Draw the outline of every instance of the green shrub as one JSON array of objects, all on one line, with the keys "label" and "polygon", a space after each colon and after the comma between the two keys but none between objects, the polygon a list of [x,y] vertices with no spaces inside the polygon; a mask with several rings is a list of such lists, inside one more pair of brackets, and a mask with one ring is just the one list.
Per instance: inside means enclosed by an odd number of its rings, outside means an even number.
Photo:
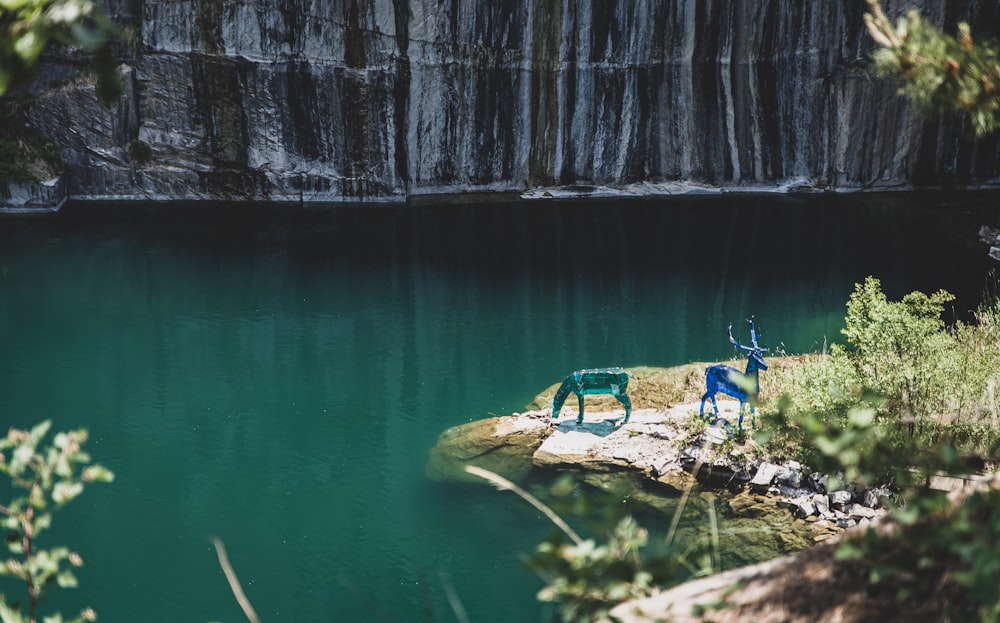
[{"label": "green shrub", "polygon": [[[47,420],[27,431],[11,429],[5,438],[0,439],[0,472],[9,476],[14,487],[24,492],[5,505],[0,505],[0,524],[7,532],[5,543],[10,556],[0,562],[0,575],[15,578],[27,587],[27,605],[9,605],[4,595],[0,592],[0,619],[5,623],[36,622],[38,605],[53,584],[63,588],[76,587],[77,579],[72,569],[83,564],[80,555],[66,547],[41,547],[40,537],[51,524],[53,512],[81,494],[86,483],[113,481],[113,474],[102,466],[90,463],[90,456],[81,449],[88,436],[84,429],[56,434],[50,446],[40,447],[51,425]],[[92,609],[86,607],[72,622],[93,621],[96,617]],[[62,615],[57,613],[44,621],[62,621]]]},{"label": "green shrub", "polygon": [[867,388],[886,398],[884,411],[899,414],[907,413],[919,418],[944,413],[953,397],[954,381],[964,382],[958,376],[958,351],[956,339],[946,331],[941,317],[946,303],[955,298],[943,289],[929,296],[920,292],[909,293],[899,302],[889,302],[878,280],[869,276],[863,284],[858,284],[847,305],[846,327],[842,331],[851,347],[850,358],[862,384]]},{"label": "green shrub", "polygon": [[905,295],[901,301],[888,301],[877,279],[870,277],[856,287],[848,302],[844,332],[848,345],[832,345],[829,354],[811,360],[791,370],[783,383],[786,393],[779,406],[786,420],[775,422],[766,442],[772,454],[793,453],[806,462],[816,457],[816,449],[796,422],[806,416],[834,429],[842,427],[852,409],[875,408],[875,423],[885,444],[909,453],[930,450],[945,441],[962,453],[991,457],[1000,445],[1000,420],[997,415],[997,391],[1000,381],[1000,298],[980,308],[973,324],[958,323],[948,328],[942,319],[945,304],[954,297],[943,289],[929,296],[918,291]]}]

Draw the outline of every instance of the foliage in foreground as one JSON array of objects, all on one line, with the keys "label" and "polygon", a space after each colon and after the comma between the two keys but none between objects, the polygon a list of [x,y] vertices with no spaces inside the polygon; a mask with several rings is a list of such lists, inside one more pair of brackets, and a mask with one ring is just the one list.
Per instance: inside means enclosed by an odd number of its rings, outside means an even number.
[{"label": "foliage in foreground", "polygon": [[868,565],[870,586],[875,590],[888,591],[901,601],[923,599],[933,604],[940,620],[1000,622],[1000,597],[996,589],[996,580],[1000,567],[1000,488],[983,488],[956,502],[950,500],[942,492],[924,491],[893,514],[899,525],[887,535],[870,528],[862,537],[844,541],[837,553],[839,558],[861,559]]},{"label": "foliage in foreground", "polygon": [[958,24],[958,37],[945,34],[922,19],[916,10],[912,9],[894,26],[886,16],[877,0],[868,0],[870,12],[865,15],[865,22],[870,35],[880,46],[873,55],[875,70],[879,74],[896,78],[901,83],[901,91],[925,113],[931,116],[942,116],[946,113],[955,112],[967,115],[977,136],[986,136],[1000,128],[1000,53],[995,41],[974,42],[969,25],[964,22]]},{"label": "foliage in foreground", "polygon": [[[27,606],[17,602],[11,604],[0,592],[0,621],[7,623],[36,622],[38,608],[53,583],[62,588],[76,587],[78,581],[71,568],[82,566],[82,558],[65,546],[44,548],[39,546],[39,537],[51,524],[54,512],[82,493],[86,484],[94,482],[109,482],[113,480],[113,473],[98,464],[92,464],[89,455],[81,449],[87,438],[87,430],[56,433],[50,446],[39,447],[51,427],[51,421],[44,421],[28,431],[11,429],[5,438],[0,439],[0,471],[9,476],[14,488],[23,491],[4,506],[0,504],[0,523],[7,532],[5,543],[10,556],[0,563],[0,575],[11,577],[25,583],[27,591]],[[97,618],[92,609],[85,607],[73,621],[91,621]],[[44,618],[47,623],[62,623],[62,615],[58,613]]]},{"label": "foliage in foreground", "polygon": [[555,504],[562,506],[565,513],[577,516],[598,515],[589,527],[598,536],[585,539],[566,523],[558,513],[515,484],[496,474],[471,465],[466,470],[489,481],[500,490],[512,491],[541,511],[559,528],[559,532],[540,544],[527,561],[528,567],[538,573],[546,583],[539,593],[539,600],[557,604],[557,618],[564,623],[582,623],[603,619],[610,609],[622,601],[647,596],[657,587],[676,584],[689,578],[712,574],[718,564],[717,523],[712,521],[714,543],[696,543],[680,548],[674,539],[677,522],[684,509],[686,496],[682,498],[675,512],[671,529],[664,540],[650,540],[648,531],[637,522],[629,505],[622,505],[622,491],[615,490],[582,494],[572,476],[567,474],[554,485]]},{"label": "foliage in foreground", "polygon": [[95,55],[92,65],[96,73],[98,97],[107,104],[117,98],[121,91],[121,78],[109,44],[118,36],[119,29],[94,0],[0,0],[0,96],[4,95],[8,89],[33,77],[40,56],[51,43],[80,50]]},{"label": "foliage in foreground", "polygon": [[996,408],[996,390],[1000,372],[1000,298],[979,308],[975,324],[946,327],[941,319],[944,304],[952,298],[948,293],[911,293],[898,302],[888,301],[876,279],[868,278],[850,297],[844,333],[851,348],[836,348],[818,363],[795,370],[792,395],[783,396],[760,438],[764,444],[798,448],[810,465],[859,488],[888,483],[897,491],[893,530],[869,528],[861,538],[844,540],[837,556],[863,560],[868,567],[870,591],[887,591],[901,600],[921,599],[944,620],[1000,621],[1000,599],[994,582],[1000,567],[1000,491],[995,486],[952,498],[931,486],[941,476],[966,476],[983,470],[1000,447]]},{"label": "foliage in foreground", "polygon": [[843,421],[828,421],[812,414],[780,412],[777,421],[803,430],[803,438],[816,448],[816,464],[840,477],[841,482],[830,485],[866,487],[890,481],[897,493],[890,515],[891,520],[841,542],[835,557],[862,561],[867,572],[868,592],[892,595],[901,602],[916,602],[937,620],[1000,622],[1000,595],[996,590],[996,578],[1000,568],[1000,481],[967,494],[949,495],[932,487],[935,477],[968,475],[973,471],[951,443],[945,442],[915,455],[899,445],[876,420],[874,407],[851,407]]}]

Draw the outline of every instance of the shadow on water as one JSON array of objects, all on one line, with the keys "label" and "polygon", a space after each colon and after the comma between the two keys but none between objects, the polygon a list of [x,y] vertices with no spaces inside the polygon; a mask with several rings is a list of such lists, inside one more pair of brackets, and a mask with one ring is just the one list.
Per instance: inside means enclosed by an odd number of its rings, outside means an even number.
[{"label": "shadow on water", "polygon": [[483,486],[430,484],[423,475],[425,457],[441,431],[458,423],[521,410],[535,395],[577,368],[674,364],[731,358],[726,324],[756,314],[764,346],[793,353],[818,350],[838,338],[849,293],[869,274],[881,278],[888,296],[945,288],[957,295],[953,314],[961,318],[978,304],[990,264],[974,240],[979,224],[999,222],[993,195],[886,195],[759,195],[654,199],[436,204],[430,198],[411,206],[70,205],[55,219],[0,220],[0,341],[6,350],[0,382],[4,423],[23,427],[50,417],[58,430],[85,425],[91,430],[91,454],[118,474],[115,484],[91,490],[63,512],[51,534],[76,546],[88,563],[81,572],[82,593],[58,597],[67,613],[87,602],[106,620],[239,620],[241,615],[218,568],[209,536],[221,538],[252,602],[264,620],[316,621],[372,618],[372,602],[395,620],[423,620],[427,611],[450,612],[441,578],[447,576],[474,622],[544,620],[546,611],[534,599],[541,582],[521,568],[520,554],[530,552],[549,528],[530,506]]}]

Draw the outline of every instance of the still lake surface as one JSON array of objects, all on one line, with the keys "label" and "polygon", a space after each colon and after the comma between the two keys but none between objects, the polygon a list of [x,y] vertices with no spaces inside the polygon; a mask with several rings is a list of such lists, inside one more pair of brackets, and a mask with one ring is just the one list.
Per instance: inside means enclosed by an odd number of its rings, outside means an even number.
[{"label": "still lake surface", "polygon": [[[90,604],[104,621],[244,621],[217,563],[209,538],[221,537],[248,596],[264,621],[454,621],[444,586],[453,586],[472,622],[548,620],[553,609],[534,600],[542,581],[522,567],[521,557],[551,531],[545,519],[514,496],[482,486],[431,482],[423,475],[427,453],[443,429],[472,420],[521,410],[539,392],[578,368],[676,364],[729,359],[726,325],[754,314],[770,352],[807,353],[839,340],[846,303],[855,283],[874,274],[891,297],[943,288],[959,295],[952,312],[959,318],[978,305],[990,267],[984,251],[950,232],[974,232],[979,223],[997,223],[996,195],[733,196],[675,199],[506,202],[453,205],[286,207],[70,204],[57,218],[0,220],[0,415],[4,429],[52,418],[55,430],[87,427],[92,457],[117,472],[113,485],[94,485],[58,515],[47,543],[70,543],[85,559],[80,589],[57,591],[51,604],[69,615]],[[0,590],[15,600],[23,587],[4,579]],[[0,498],[9,499],[9,484],[1,482]]]}]

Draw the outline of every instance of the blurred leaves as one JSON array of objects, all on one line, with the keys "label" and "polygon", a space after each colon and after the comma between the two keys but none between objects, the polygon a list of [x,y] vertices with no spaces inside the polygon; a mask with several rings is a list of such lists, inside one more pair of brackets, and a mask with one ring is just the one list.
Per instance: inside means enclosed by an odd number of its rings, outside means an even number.
[{"label": "blurred leaves", "polygon": [[937,116],[952,112],[967,115],[977,137],[987,136],[1000,128],[1000,52],[995,41],[974,41],[968,23],[958,23],[958,37],[943,33],[922,19],[916,9],[911,9],[894,24],[886,16],[878,0],[868,0],[869,10],[864,19],[869,33],[879,46],[872,56],[877,73],[895,78],[901,83],[901,91],[926,114]]},{"label": "blurred leaves", "polygon": [[[609,609],[623,601],[648,595],[657,587],[676,584],[693,576],[706,575],[718,570],[713,565],[713,542],[685,543],[683,550],[675,543],[660,539],[651,540],[649,533],[635,518],[635,513],[643,506],[634,499],[632,486],[620,481],[602,487],[584,484],[575,473],[564,473],[552,486],[552,507],[584,523],[595,536],[578,542],[568,542],[558,533],[538,545],[534,554],[527,559],[528,566],[539,574],[546,583],[537,596],[540,600],[557,603],[559,620],[570,623],[604,620]],[[680,503],[674,513],[684,512]]]},{"label": "blurred leaves", "polygon": [[[109,469],[91,463],[90,457],[82,448],[88,437],[86,429],[57,433],[48,447],[42,444],[51,427],[51,421],[43,421],[28,431],[12,429],[0,441],[0,471],[8,476],[15,488],[23,492],[0,509],[0,524],[7,532],[4,541],[10,556],[0,562],[0,576],[8,576],[24,582],[27,586],[28,604],[26,613],[18,606],[10,607],[0,594],[0,622],[36,621],[36,606],[52,584],[65,588],[75,587],[79,583],[72,569],[82,565],[82,559],[78,554],[63,546],[39,548],[38,537],[51,526],[53,512],[79,496],[89,482],[111,482],[115,476]],[[94,620],[93,610],[85,609],[74,621]],[[44,621],[62,621],[62,615],[55,614]]]},{"label": "blurred leaves", "polygon": [[11,88],[33,77],[39,59],[49,44],[53,44],[76,49],[93,56],[91,62],[96,74],[98,95],[103,103],[108,104],[118,98],[121,92],[121,77],[110,48],[112,41],[120,36],[119,28],[94,0],[0,0],[0,97]]},{"label": "blurred leaves", "polygon": [[[861,490],[889,484],[894,492],[890,528],[871,529],[841,541],[836,558],[864,561],[872,592],[889,592],[901,600],[919,599],[942,620],[1000,621],[1000,602],[995,579],[1000,569],[1000,480],[978,490],[968,485],[948,496],[936,483],[963,483],[948,477],[972,475],[983,469],[983,461],[967,455],[970,450],[996,456],[998,433],[991,405],[1000,361],[1000,299],[994,297],[977,311],[975,324],[946,327],[940,318],[951,295],[942,291],[930,295],[914,292],[893,303],[886,298],[877,279],[868,278],[850,297],[845,331],[851,349],[836,349],[783,396],[769,426],[758,435],[761,443],[773,444],[777,438],[790,447],[811,449],[806,463],[831,477],[827,487]],[[822,387],[842,389],[826,400],[822,400]],[[976,430],[971,443],[960,431]]]}]

